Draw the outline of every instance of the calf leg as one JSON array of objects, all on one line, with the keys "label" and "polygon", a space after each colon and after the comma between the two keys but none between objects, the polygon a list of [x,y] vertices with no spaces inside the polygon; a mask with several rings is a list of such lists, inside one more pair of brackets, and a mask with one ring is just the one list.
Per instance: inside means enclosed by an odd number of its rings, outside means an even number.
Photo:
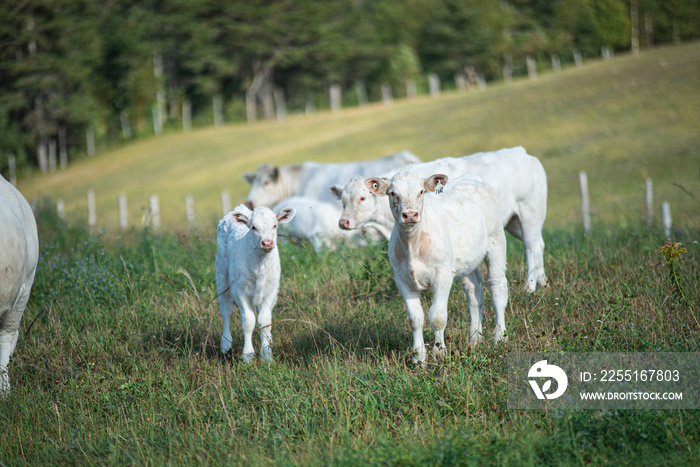
[{"label": "calf leg", "polygon": [[460,278],[463,289],[467,297],[468,306],[470,313],[470,324],[469,347],[472,348],[479,343],[482,337],[483,310],[484,292],[484,280],[480,270],[477,268],[468,275]]},{"label": "calf leg", "polygon": [[10,357],[14,351],[18,338],[19,332],[16,330],[12,331],[0,331],[0,398],[6,397],[10,392],[10,386],[8,370],[8,366]]},{"label": "calf leg", "polygon": [[397,281],[397,285],[405,301],[408,316],[413,335],[413,348],[414,362],[425,362],[427,355],[423,337],[424,313],[420,301],[420,293],[409,288]]},{"label": "calf leg", "polygon": [[495,235],[490,240],[490,246],[486,261],[488,268],[488,284],[496,316],[496,323],[494,333],[494,342],[497,343],[505,339],[505,310],[508,300],[508,288],[506,276],[506,245],[505,236],[501,230],[499,235]]},{"label": "calf leg", "polygon": [[258,325],[260,329],[261,347],[261,357],[265,360],[269,362],[272,360],[272,336],[271,332],[272,310],[274,306],[274,301],[266,300],[258,308]]},{"label": "calf leg", "polygon": [[242,353],[243,361],[250,364],[254,359],[255,353],[252,341],[252,334],[255,327],[256,318],[253,307],[247,297],[239,296],[235,298],[239,310],[242,330],[244,339],[244,344]]},{"label": "calf leg", "polygon": [[446,352],[445,344],[444,333],[448,316],[448,305],[449,295],[454,278],[451,274],[449,277],[443,277],[437,280],[434,289],[434,294],[432,303],[429,312],[429,316],[430,322],[434,330],[434,337],[435,341],[433,349],[433,356],[438,356]]},{"label": "calf leg", "polygon": [[232,338],[230,330],[230,321],[232,313],[233,301],[231,294],[229,290],[226,290],[218,296],[220,314],[223,322],[223,329],[221,341],[221,351],[225,354],[232,348]]}]

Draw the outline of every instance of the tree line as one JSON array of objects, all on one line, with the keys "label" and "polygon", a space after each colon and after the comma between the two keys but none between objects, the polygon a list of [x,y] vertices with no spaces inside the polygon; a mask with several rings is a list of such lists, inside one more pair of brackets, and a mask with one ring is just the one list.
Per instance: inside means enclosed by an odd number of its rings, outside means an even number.
[{"label": "tree line", "polygon": [[526,73],[526,56],[542,66],[556,56],[564,65],[575,57],[600,57],[601,49],[625,51],[696,39],[700,33],[700,0],[191,0],[18,0],[0,3],[0,171],[6,170],[10,153],[21,167],[47,169],[49,157],[60,151],[62,164],[69,158],[94,151],[95,140],[106,144],[161,131],[169,127],[212,124],[218,113],[230,122],[275,117],[282,102],[291,113],[329,107],[328,88],[348,89],[341,97],[346,106],[381,99],[382,87],[391,86],[396,97],[406,96],[408,81],[424,87],[427,72],[446,82],[501,79]]}]

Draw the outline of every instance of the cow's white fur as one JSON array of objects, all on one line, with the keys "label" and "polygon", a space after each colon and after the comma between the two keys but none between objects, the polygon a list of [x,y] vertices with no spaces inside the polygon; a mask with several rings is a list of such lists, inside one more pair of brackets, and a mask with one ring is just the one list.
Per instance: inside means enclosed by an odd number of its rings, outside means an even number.
[{"label": "cow's white fur", "polygon": [[358,230],[353,231],[343,230],[339,228],[337,221],[341,213],[341,207],[336,203],[327,202],[301,197],[291,197],[278,203],[273,207],[273,211],[278,212],[285,208],[292,208],[297,212],[291,221],[279,230],[288,235],[310,240],[315,252],[319,252],[325,249],[332,249],[342,242],[350,244],[358,244],[364,242]]},{"label": "cow's white fur", "polygon": [[[528,292],[535,292],[537,285],[544,286],[548,283],[544,267],[544,243],[541,232],[546,215],[547,195],[547,181],[544,169],[538,159],[530,155],[520,146],[491,152],[479,153],[459,158],[444,158],[429,162],[411,165],[399,170],[412,172],[422,177],[435,173],[442,173],[452,177],[465,176],[485,182],[496,193],[503,216],[502,223],[507,231],[523,242],[527,264],[527,277],[525,288]],[[354,177],[345,186],[339,185],[330,187],[330,193],[343,202],[343,211],[338,225],[344,229],[356,229],[371,225],[388,237],[393,221],[388,199],[384,197],[375,197],[365,185],[362,177]],[[390,179],[397,171],[393,171],[381,176]]]},{"label": "cow's white fur", "polygon": [[261,164],[258,168],[256,173],[245,173],[243,178],[251,185],[251,189],[244,203],[250,208],[257,206],[266,206],[271,207],[284,199],[297,196],[334,203],[338,202],[328,192],[327,187],[334,184],[345,183],[352,177],[356,175],[368,176],[385,172],[421,161],[416,156],[408,151],[403,151],[378,159],[358,162],[338,163],[326,163],[306,162],[278,167],[267,164]]},{"label": "cow's white fur", "polygon": [[293,209],[284,209],[276,215],[267,207],[259,207],[252,211],[240,204],[219,222],[217,230],[216,282],[219,293],[219,305],[223,323],[221,349],[224,354],[231,350],[232,340],[230,329],[230,321],[234,301],[239,310],[244,337],[243,358],[245,362],[253,361],[255,353],[252,342],[252,335],[256,320],[255,311],[261,335],[261,356],[269,362],[272,357],[272,345],[271,328],[272,310],[277,300],[281,271],[279,253],[277,246],[277,223],[289,222],[295,214]]},{"label": "cow's white fur", "polygon": [[19,325],[29,298],[38,260],[38,239],[36,222],[30,206],[22,195],[0,175],[0,397],[6,397],[10,391],[8,367],[10,357],[14,351],[19,335]]},{"label": "cow's white fur", "polygon": [[389,258],[394,272],[395,282],[405,302],[412,331],[414,359],[418,362],[424,362],[427,354],[423,337],[424,314],[420,299],[422,290],[431,289],[434,297],[428,315],[435,334],[434,354],[440,354],[445,350],[444,331],[446,326],[449,294],[455,278],[459,279],[467,296],[470,313],[470,345],[476,344],[481,339],[483,311],[483,277],[477,266],[484,260],[488,268],[488,284],[496,314],[495,342],[504,340],[505,324],[504,314],[508,299],[508,292],[506,276],[506,240],[500,216],[500,207],[495,194],[487,185],[470,179],[452,180],[439,195],[434,191],[447,183],[448,177],[441,173],[424,179],[412,172],[401,172],[390,178],[368,178],[365,183],[373,193],[379,195],[388,194],[394,223],[389,245]]}]

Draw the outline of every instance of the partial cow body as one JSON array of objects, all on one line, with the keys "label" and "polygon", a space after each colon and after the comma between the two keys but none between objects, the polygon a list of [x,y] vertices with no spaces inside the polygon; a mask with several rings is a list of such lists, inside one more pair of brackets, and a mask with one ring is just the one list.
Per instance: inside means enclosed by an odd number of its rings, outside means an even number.
[{"label": "partial cow body", "polygon": [[36,222],[30,206],[21,194],[0,175],[0,397],[8,396],[10,389],[8,366],[10,357],[14,351],[18,339],[20,322],[29,298],[38,260],[38,239]]}]

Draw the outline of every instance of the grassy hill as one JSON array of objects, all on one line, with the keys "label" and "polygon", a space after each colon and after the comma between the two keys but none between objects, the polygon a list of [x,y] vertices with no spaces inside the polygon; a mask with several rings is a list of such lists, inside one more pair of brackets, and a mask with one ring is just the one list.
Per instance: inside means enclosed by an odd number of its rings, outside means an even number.
[{"label": "grassy hill", "polygon": [[261,161],[282,164],[307,160],[338,161],[370,159],[407,148],[426,161],[441,157],[462,155],[519,145],[540,158],[548,173],[549,195],[548,229],[579,222],[578,171],[587,170],[593,221],[616,225],[634,223],[644,218],[644,184],[647,176],[654,180],[655,212],[658,221],[658,206],[663,199],[670,202],[675,224],[700,226],[700,201],[674,184],[696,193],[700,185],[700,43],[646,52],[541,75],[538,79],[495,84],[480,92],[448,92],[435,99],[425,95],[412,101],[396,101],[393,105],[375,104],[362,108],[349,108],[337,113],[291,116],[282,122],[262,122],[250,125],[240,124],[169,134],[137,142],[73,163],[68,170],[19,180],[19,189],[29,198],[64,199],[68,219],[87,217],[86,194],[91,187],[96,193],[98,224],[114,230],[118,225],[118,196],[123,193],[128,196],[130,223],[139,226],[150,194],[159,194],[164,225],[175,228],[185,223],[185,195],[192,194],[203,226],[209,229],[221,215],[220,191],[230,190],[233,205],[244,199],[249,187],[241,179],[243,172],[254,170]]}]

